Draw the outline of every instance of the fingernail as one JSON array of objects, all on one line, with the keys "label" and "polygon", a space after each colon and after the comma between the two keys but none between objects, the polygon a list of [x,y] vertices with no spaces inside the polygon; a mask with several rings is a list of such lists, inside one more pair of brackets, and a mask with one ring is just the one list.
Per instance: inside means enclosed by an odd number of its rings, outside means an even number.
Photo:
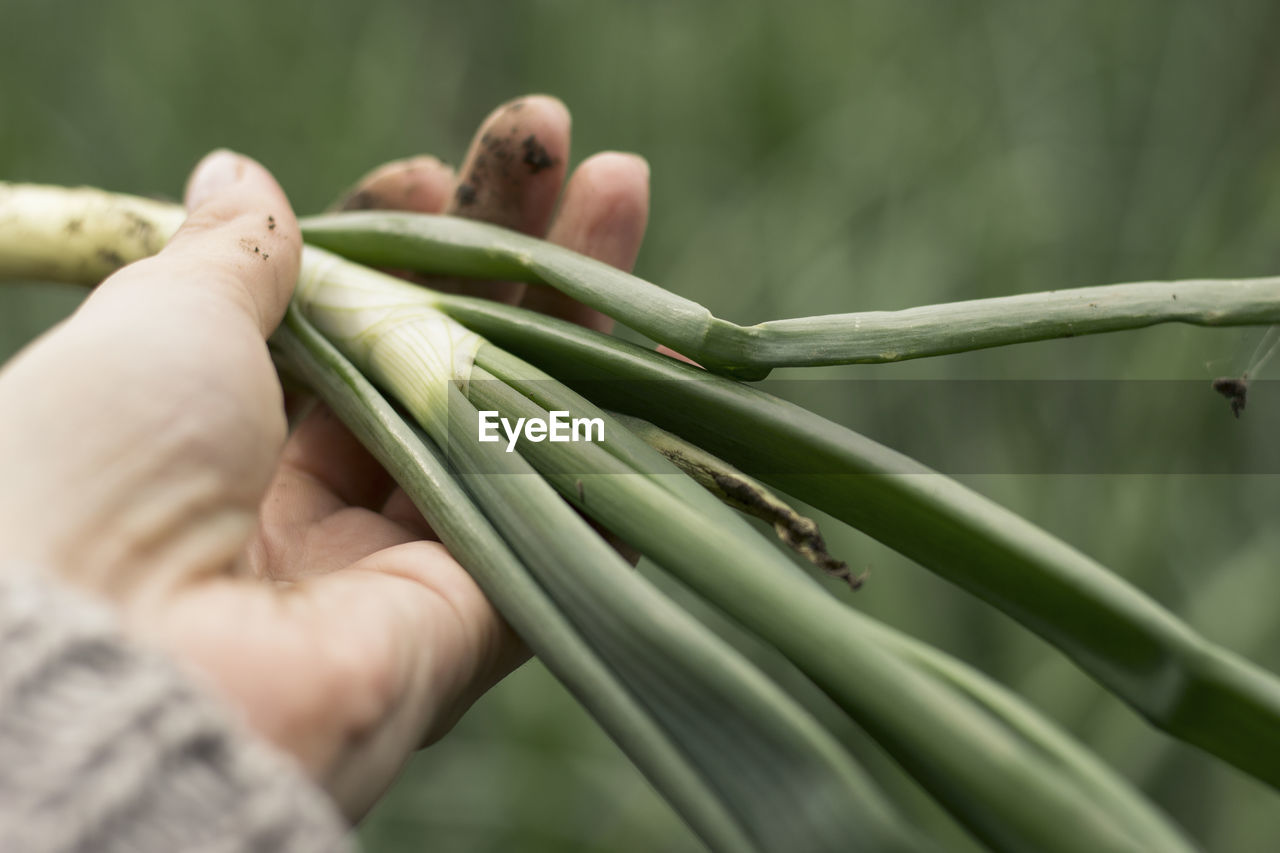
[{"label": "fingernail", "polygon": [[186,205],[189,210],[197,207],[212,196],[239,181],[244,174],[245,160],[240,155],[225,149],[220,149],[211,153],[201,160],[193,172],[188,184],[186,195]]}]

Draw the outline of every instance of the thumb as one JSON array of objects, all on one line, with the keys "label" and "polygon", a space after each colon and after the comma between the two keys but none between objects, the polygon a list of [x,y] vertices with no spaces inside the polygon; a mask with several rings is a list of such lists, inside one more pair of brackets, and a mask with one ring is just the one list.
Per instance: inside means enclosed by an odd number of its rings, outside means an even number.
[{"label": "thumb", "polygon": [[267,170],[253,159],[225,150],[217,150],[203,158],[190,177],[186,193],[187,219],[163,250],[153,258],[124,270],[101,287],[127,299],[137,295],[118,292],[160,281],[175,299],[169,306],[187,304],[196,312],[212,297],[230,304],[253,322],[264,337],[270,335],[282,318],[297,279],[302,243],[297,221],[283,190]]}]

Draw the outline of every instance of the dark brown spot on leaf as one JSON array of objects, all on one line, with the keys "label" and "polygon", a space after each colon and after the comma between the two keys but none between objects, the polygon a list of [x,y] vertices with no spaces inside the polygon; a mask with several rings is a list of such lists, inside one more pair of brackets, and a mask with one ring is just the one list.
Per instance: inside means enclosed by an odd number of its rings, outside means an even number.
[{"label": "dark brown spot on leaf", "polygon": [[97,251],[97,257],[112,268],[117,269],[124,266],[126,262],[122,255],[113,250],[104,248]]},{"label": "dark brown spot on leaf", "polygon": [[729,503],[754,516],[772,523],[779,538],[790,547],[829,576],[843,580],[851,589],[858,590],[865,581],[865,573],[855,575],[845,562],[838,560],[830,554],[816,523],[812,520],[802,516],[763,490],[760,485],[732,474],[712,471],[708,472],[716,487]]},{"label": "dark brown spot on leaf", "polygon": [[130,235],[135,237],[144,243],[148,241],[154,231],[154,227],[152,223],[144,217],[132,211],[125,211],[125,217],[129,222],[128,231]]},{"label": "dark brown spot on leaf", "polygon": [[1213,380],[1211,388],[1229,400],[1232,413],[1238,419],[1247,404],[1248,379],[1243,377],[1220,377]]}]

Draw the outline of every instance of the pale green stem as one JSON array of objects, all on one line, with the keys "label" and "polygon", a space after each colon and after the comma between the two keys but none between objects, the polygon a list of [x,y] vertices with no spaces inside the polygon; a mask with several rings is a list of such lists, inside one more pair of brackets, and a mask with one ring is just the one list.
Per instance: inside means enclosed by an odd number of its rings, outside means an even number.
[{"label": "pale green stem", "polygon": [[478,414],[457,388],[474,382],[471,359],[479,343],[475,335],[426,304],[421,289],[308,247],[294,300],[298,310],[367,376],[388,388],[444,450],[468,491],[550,597],[620,678],[667,726],[673,740],[721,798],[742,832],[761,850],[919,849],[920,845],[854,761],[816,720],[737,652],[639,575],[517,455],[476,440]]},{"label": "pale green stem", "polygon": [[[480,347],[469,393],[483,409],[496,409],[509,418],[546,419],[548,410],[565,410],[575,417],[599,417],[606,422],[604,444],[525,442],[519,450],[570,501],[781,652],[835,700],[936,798],[994,849],[1005,851],[1083,851],[1159,849],[1155,844],[1136,844],[1156,818],[1149,805],[1138,819],[1097,801],[1091,780],[1046,759],[1046,750],[1036,738],[1012,734],[1003,718],[936,673],[917,668],[915,660],[895,657],[870,619],[845,606],[801,575],[737,516],[704,490],[690,489],[660,455],[586,401],[540,371],[491,346]],[[1133,793],[1125,802],[1141,802]]]},{"label": "pale green stem", "polygon": [[623,685],[617,675],[585,641],[457,483],[438,450],[404,422],[400,415],[354,367],[293,308],[272,340],[273,349],[290,371],[324,401],[396,479],[452,554],[464,566],[519,635],[586,708],[700,836],[715,850],[749,849],[750,843],[718,794],[672,740],[661,719]]},{"label": "pale green stem", "polygon": [[653,284],[563,248],[492,225],[444,216],[362,211],[312,218],[303,222],[306,240],[367,264],[412,269],[427,273],[521,280],[551,286],[714,370],[749,378],[762,378],[774,367],[890,362],[1013,344],[1179,322],[1207,326],[1280,324],[1280,278],[1147,282],[1051,291],[889,311],[873,311],[770,321],[743,327],[713,316],[706,308]]},{"label": "pale green stem", "polygon": [[851,524],[994,605],[1059,648],[1098,681],[1166,732],[1207,750],[1273,786],[1280,787],[1280,679],[1205,638],[1134,586],[1042,529],[954,481],[889,448],[744,383],[715,376],[649,350],[542,315],[482,300],[437,296],[440,307],[493,342],[535,364],[599,404],[642,417],[689,440],[786,493]]},{"label": "pale green stem", "polygon": [[[714,370],[747,378],[764,378],[774,367],[889,362],[1048,339],[1115,331],[1171,322],[1208,326],[1280,324],[1280,278],[1148,282],[1052,291],[887,311],[872,311],[770,321],[743,327],[713,316],[705,307],[610,266],[546,242],[488,224],[454,217],[366,211],[303,219],[307,241],[369,265],[412,268],[426,273],[521,280],[552,286]],[[0,278],[95,282],[123,264],[158,251],[183,216],[177,206],[90,189],[71,189],[0,183]]]}]

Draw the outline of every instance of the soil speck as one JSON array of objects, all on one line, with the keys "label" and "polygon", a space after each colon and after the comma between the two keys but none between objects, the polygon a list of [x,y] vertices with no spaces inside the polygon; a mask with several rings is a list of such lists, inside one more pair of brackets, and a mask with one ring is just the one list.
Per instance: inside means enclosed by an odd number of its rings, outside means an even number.
[{"label": "soil speck", "polygon": [[537,140],[536,136],[531,134],[522,141],[523,161],[529,168],[530,172],[535,174],[555,165],[555,160],[548,153],[544,146]]}]

